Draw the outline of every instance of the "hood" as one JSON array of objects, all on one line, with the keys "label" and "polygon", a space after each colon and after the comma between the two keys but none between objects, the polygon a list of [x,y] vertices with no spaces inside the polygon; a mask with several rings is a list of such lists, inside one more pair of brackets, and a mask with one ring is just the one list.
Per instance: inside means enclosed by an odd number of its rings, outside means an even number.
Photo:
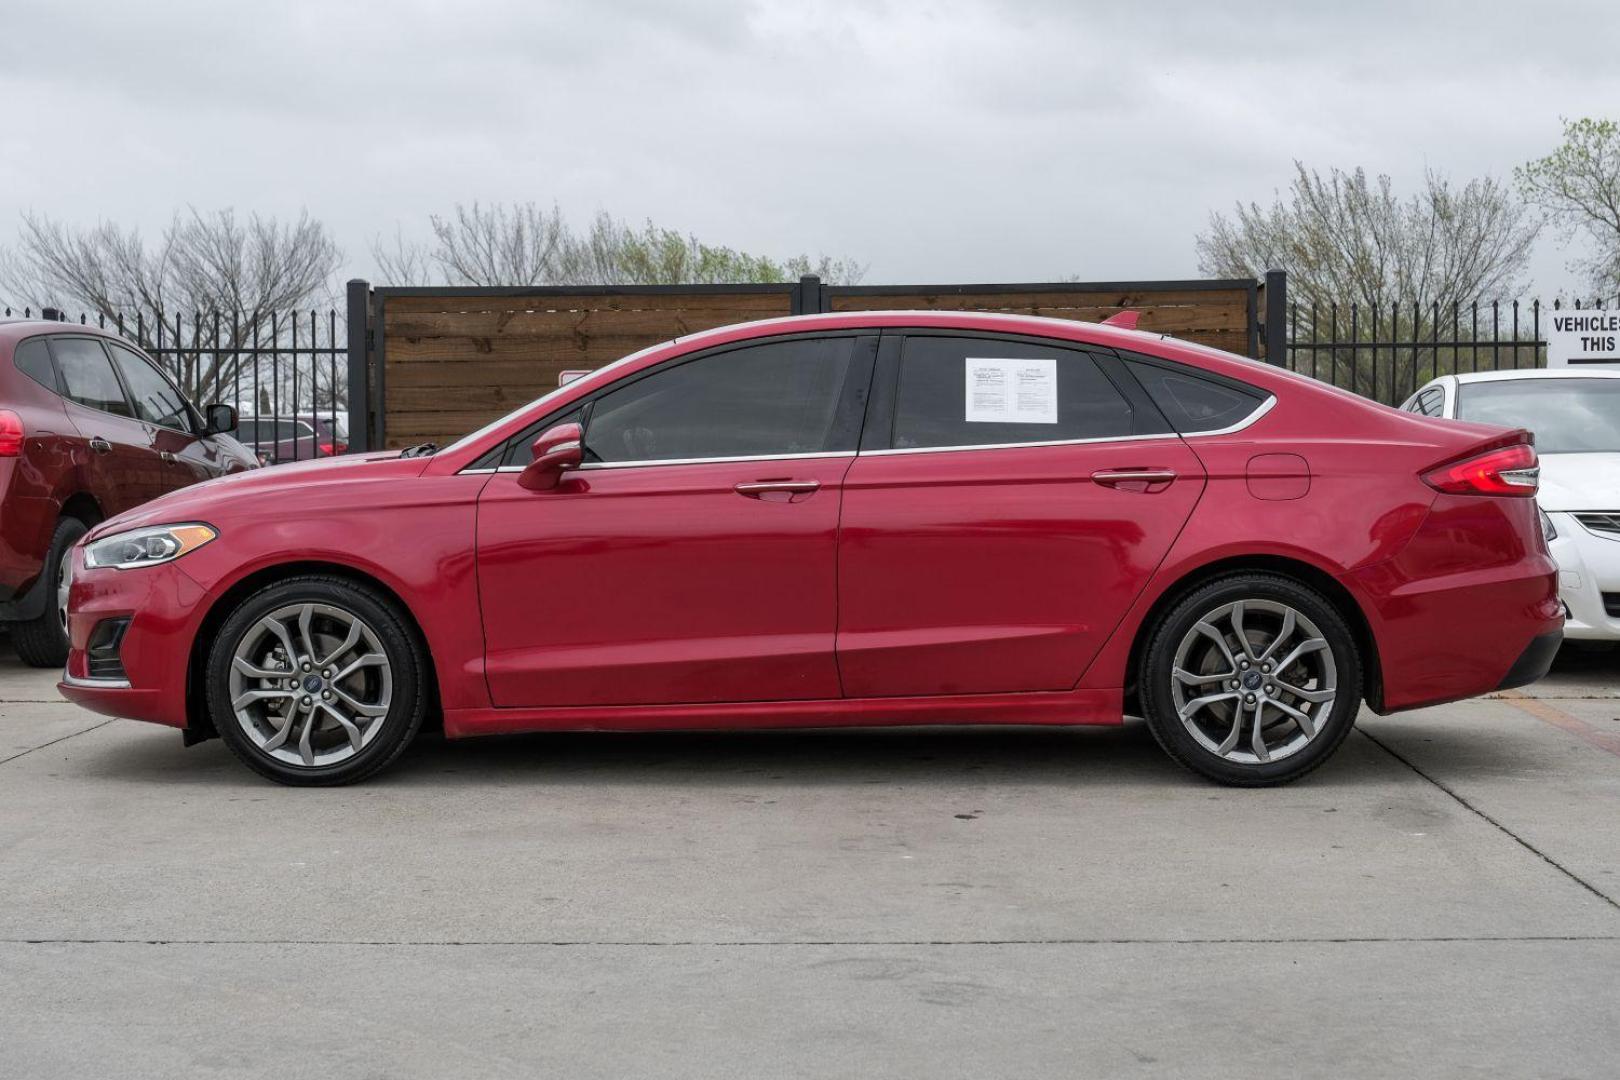
[{"label": "hood", "polygon": [[317,485],[363,483],[419,475],[431,459],[427,457],[401,458],[397,451],[374,454],[345,455],[264,467],[212,479],[174,491],[110,518],[95,527],[87,536],[91,539],[132,528],[195,521],[208,522],[211,509],[227,502],[272,498],[278,494]]},{"label": "hood", "polygon": [[1557,512],[1590,511],[1620,511],[1620,453],[1605,452],[1601,453],[1560,453],[1539,455],[1540,472],[1540,487],[1537,500],[1543,510]]}]

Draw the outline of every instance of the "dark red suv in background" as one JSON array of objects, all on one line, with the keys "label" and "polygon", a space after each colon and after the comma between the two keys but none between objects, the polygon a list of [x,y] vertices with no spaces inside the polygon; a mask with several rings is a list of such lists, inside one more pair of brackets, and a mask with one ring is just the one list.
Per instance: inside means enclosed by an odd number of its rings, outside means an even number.
[{"label": "dark red suv in background", "polygon": [[65,619],[72,545],[95,523],[162,494],[211,477],[255,467],[255,457],[223,433],[235,427],[235,408],[214,404],[201,416],[160,369],[125,338],[95,328],[49,321],[0,320],[0,623],[9,624],[18,656],[35,667],[61,666],[69,653]]}]

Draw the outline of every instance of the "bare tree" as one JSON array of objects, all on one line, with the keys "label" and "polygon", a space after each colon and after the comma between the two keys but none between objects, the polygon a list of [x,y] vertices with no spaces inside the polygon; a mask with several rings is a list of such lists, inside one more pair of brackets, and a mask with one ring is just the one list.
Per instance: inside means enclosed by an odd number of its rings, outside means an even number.
[{"label": "bare tree", "polygon": [[854,283],[864,275],[865,267],[849,259],[794,257],[782,261],[705,243],[692,236],[647,222],[638,228],[602,212],[582,232],[570,226],[555,206],[548,211],[533,204],[487,207],[474,203],[469,207],[458,204],[452,215],[430,217],[432,240],[425,244],[409,240],[397,229],[391,247],[376,239],[371,250],[382,274],[393,284],[426,284],[431,281],[459,285],[706,284],[789,281],[809,272],[836,283]]},{"label": "bare tree", "polygon": [[1370,181],[1362,168],[1348,173],[1333,168],[1326,177],[1298,162],[1287,201],[1279,195],[1270,207],[1238,204],[1231,218],[1214,212],[1208,230],[1196,239],[1200,271],[1211,276],[1258,276],[1268,269],[1286,269],[1291,293],[1305,303],[1443,303],[1518,295],[1538,229],[1505,185],[1487,176],[1457,188],[1437,172],[1426,172],[1423,191],[1401,200],[1386,175]]},{"label": "bare tree", "polygon": [[1514,174],[1524,198],[1543,209],[1567,239],[1577,234],[1585,234],[1594,247],[1591,256],[1573,261],[1571,269],[1587,278],[1596,292],[1609,297],[1620,291],[1620,122],[1587,118],[1564,122],[1564,141],[1553,153],[1519,167]]},{"label": "bare tree", "polygon": [[[107,223],[77,229],[43,215],[23,214],[16,245],[0,250],[0,290],[19,305],[77,307],[110,321],[123,320],[125,332],[149,347],[155,344],[161,323],[166,347],[176,349],[171,367],[190,396],[201,402],[230,397],[242,376],[241,351],[255,341],[268,346],[287,333],[295,309],[334,302],[334,277],[343,256],[323,225],[304,213],[291,223],[254,214],[243,221],[230,209],[205,214],[193,208],[175,214],[156,244],[149,247],[138,230]],[[325,389],[306,375],[310,390],[323,402],[341,390],[324,371]]]},{"label": "bare tree", "polygon": [[[1213,212],[1207,231],[1196,238],[1200,272],[1217,277],[1259,277],[1267,269],[1287,270],[1291,300],[1296,301],[1295,342],[1324,340],[1331,317],[1336,338],[1374,341],[1382,317],[1386,337],[1400,320],[1402,335],[1415,342],[1431,336],[1436,326],[1476,301],[1516,297],[1526,284],[1524,278],[1539,226],[1505,185],[1487,176],[1458,187],[1433,170],[1425,173],[1423,190],[1401,199],[1386,175],[1371,182],[1364,171],[1331,169],[1326,177],[1296,161],[1296,173],[1286,198],[1280,193],[1269,207],[1238,203],[1231,217]],[[1415,348],[1397,358],[1391,353],[1393,385],[1403,385],[1419,369],[1443,366],[1431,352]],[[1352,349],[1340,374],[1353,382],[1365,379],[1377,353]],[[1360,315],[1352,332],[1341,318],[1354,304]]]}]

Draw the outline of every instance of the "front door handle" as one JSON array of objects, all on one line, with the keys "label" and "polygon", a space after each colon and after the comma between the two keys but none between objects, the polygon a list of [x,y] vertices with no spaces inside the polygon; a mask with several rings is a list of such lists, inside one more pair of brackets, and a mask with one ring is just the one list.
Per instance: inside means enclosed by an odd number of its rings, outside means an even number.
[{"label": "front door handle", "polygon": [[819,489],[821,483],[816,480],[781,479],[737,483],[734,488],[738,494],[756,498],[768,493],[805,494],[813,493]]},{"label": "front door handle", "polygon": [[1092,474],[1092,479],[1097,484],[1110,487],[1129,483],[1136,483],[1149,485],[1168,484],[1176,479],[1177,474],[1173,470],[1161,469],[1122,469],[1098,471]]},{"label": "front door handle", "polygon": [[111,443],[103,437],[97,436],[91,438],[88,443],[90,449],[96,453],[101,454],[109,453],[112,449]]},{"label": "front door handle", "polygon": [[161,451],[160,456],[163,461],[168,464],[174,464],[177,462],[177,458],[174,453],[167,451]]}]

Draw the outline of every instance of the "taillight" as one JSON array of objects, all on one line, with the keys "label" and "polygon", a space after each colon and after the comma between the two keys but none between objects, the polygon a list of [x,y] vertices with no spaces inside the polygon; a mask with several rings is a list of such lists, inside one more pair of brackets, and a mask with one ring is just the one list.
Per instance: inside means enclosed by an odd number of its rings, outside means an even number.
[{"label": "taillight", "polygon": [[13,411],[0,409],[0,457],[20,457],[24,449],[25,431],[21,417]]},{"label": "taillight", "polygon": [[1530,445],[1522,443],[1492,450],[1439,466],[1423,474],[1423,481],[1442,492],[1455,494],[1529,497],[1536,494],[1539,484],[1539,469],[1536,453]]},{"label": "taillight", "polygon": [[346,451],[346,446],[330,442],[321,442],[317,447],[319,454],[330,456]]}]

